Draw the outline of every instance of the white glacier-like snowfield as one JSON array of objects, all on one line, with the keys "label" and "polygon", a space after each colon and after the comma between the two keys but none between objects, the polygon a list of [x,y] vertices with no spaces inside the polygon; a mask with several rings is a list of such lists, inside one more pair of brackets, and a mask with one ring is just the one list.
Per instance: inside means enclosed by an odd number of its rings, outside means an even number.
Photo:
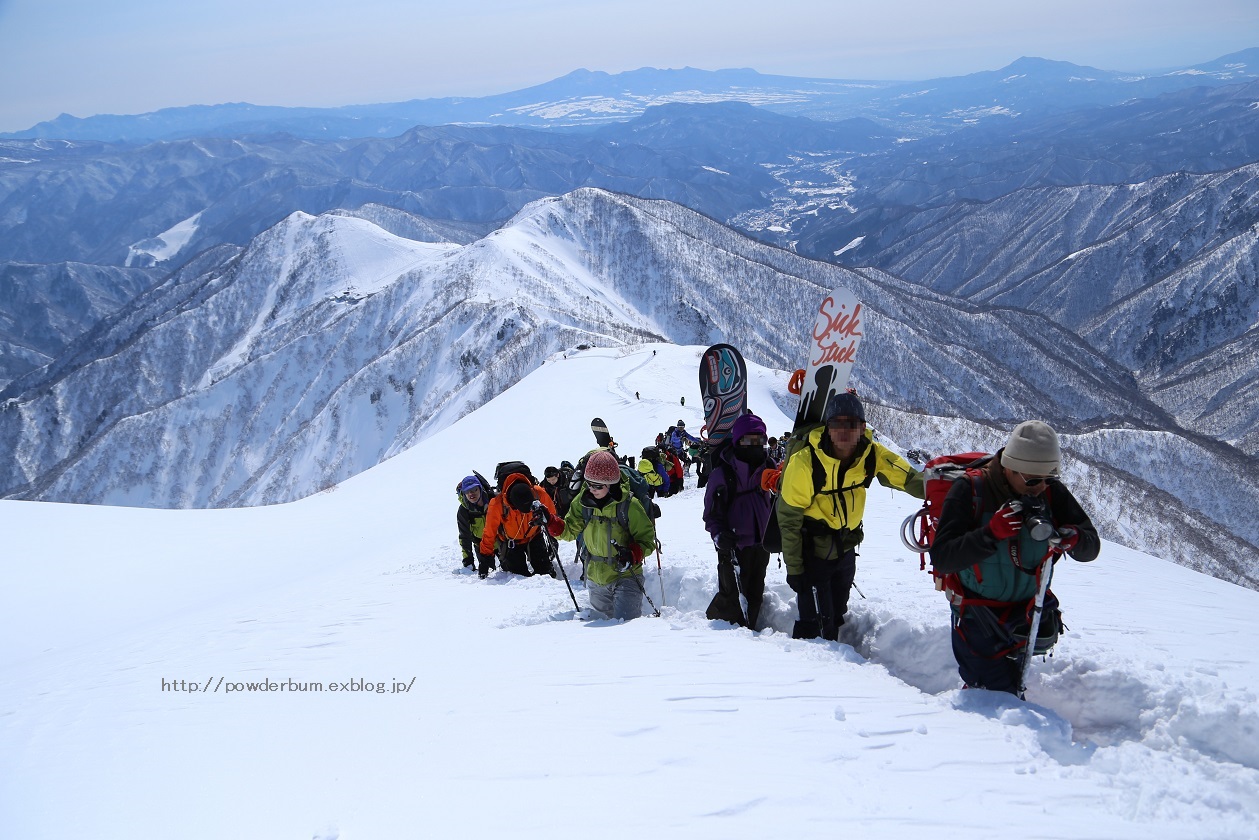
[{"label": "white glacier-like snowfield", "polygon": [[[781,567],[771,561],[761,634],[703,618],[715,585],[715,556],[701,524],[702,490],[661,500],[663,559],[648,558],[647,592],[664,613],[625,623],[577,618],[563,580],[463,574],[456,541],[454,485],[473,468],[488,475],[497,461],[521,457],[537,471],[592,449],[589,419],[604,417],[625,454],[635,454],[681,416],[692,429],[702,424],[695,368],[702,348],[659,345],[559,354],[492,402],[374,469],[298,503],[247,509],[177,511],[2,501],[0,523],[6,538],[0,586],[0,837],[20,839],[524,837],[806,837],[920,838],[1006,835],[1022,838],[1251,838],[1259,836],[1259,594],[1108,542],[1092,565],[1061,561],[1054,582],[1068,628],[1052,657],[1034,662],[1027,703],[982,691],[961,691],[949,650],[947,605],[896,534],[918,501],[873,487],[849,620],[838,643],[790,640],[795,605]],[[785,376],[752,366],[749,404],[776,434],[790,425],[770,396]],[[574,581],[573,544],[559,548]]]}]

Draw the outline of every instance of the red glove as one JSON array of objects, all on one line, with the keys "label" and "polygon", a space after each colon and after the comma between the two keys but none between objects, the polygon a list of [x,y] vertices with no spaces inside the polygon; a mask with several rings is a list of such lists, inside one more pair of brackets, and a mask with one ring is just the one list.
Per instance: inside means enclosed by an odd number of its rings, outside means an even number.
[{"label": "red glove", "polygon": [[1056,538],[1050,541],[1058,551],[1065,553],[1069,552],[1077,546],[1080,536],[1078,529],[1073,526],[1067,525],[1058,529],[1058,533]]},{"label": "red glove", "polygon": [[1021,510],[1016,510],[1008,502],[997,510],[986,526],[990,534],[997,540],[1003,540],[1010,539],[1018,535],[1022,528],[1023,520]]},{"label": "red glove", "polygon": [[761,479],[761,489],[765,491],[776,493],[778,492],[782,470],[780,469],[766,469],[762,472]]},{"label": "red glove", "polygon": [[632,559],[632,563],[635,565],[641,565],[643,561],[643,550],[637,543],[630,546],[630,552]]},{"label": "red glove", "polygon": [[563,533],[565,526],[565,521],[558,517],[549,517],[546,523],[546,527],[549,534],[553,537],[558,537]]}]

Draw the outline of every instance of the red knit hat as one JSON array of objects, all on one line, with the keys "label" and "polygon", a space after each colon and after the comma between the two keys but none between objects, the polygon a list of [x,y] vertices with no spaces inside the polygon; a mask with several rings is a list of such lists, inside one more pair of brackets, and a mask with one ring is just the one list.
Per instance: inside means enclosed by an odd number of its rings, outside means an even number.
[{"label": "red knit hat", "polygon": [[590,455],[584,468],[583,475],[584,479],[593,482],[607,484],[614,484],[619,483],[621,477],[620,468],[616,458],[608,450],[599,450]]}]

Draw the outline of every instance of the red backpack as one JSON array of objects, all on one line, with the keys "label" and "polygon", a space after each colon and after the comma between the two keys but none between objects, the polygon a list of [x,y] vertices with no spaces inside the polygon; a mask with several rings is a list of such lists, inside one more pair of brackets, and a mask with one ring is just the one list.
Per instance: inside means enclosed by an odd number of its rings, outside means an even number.
[{"label": "red backpack", "polygon": [[[942,455],[927,461],[923,471],[925,494],[923,507],[903,522],[901,532],[902,542],[909,550],[920,554],[920,569],[927,570],[927,554],[934,540],[945,498],[956,480],[964,477],[971,482],[975,515],[977,519],[982,506],[982,481],[976,480],[994,456],[982,451]],[[932,571],[936,589],[947,593],[951,601],[960,597],[961,586],[950,586],[948,579],[955,575],[941,575]]]}]

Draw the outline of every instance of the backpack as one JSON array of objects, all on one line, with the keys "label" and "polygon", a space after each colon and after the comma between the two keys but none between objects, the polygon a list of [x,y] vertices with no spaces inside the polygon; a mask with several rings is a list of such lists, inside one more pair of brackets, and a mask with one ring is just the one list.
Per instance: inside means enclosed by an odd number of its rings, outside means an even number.
[{"label": "backpack", "polygon": [[[842,493],[860,486],[868,489],[875,479],[875,472],[877,453],[873,444],[869,445],[864,459],[865,477],[861,484],[853,487],[843,487],[828,491],[822,491],[826,481],[825,469],[813,453],[814,448],[809,441],[810,434],[824,425],[819,423],[806,426],[793,432],[788,442],[785,455],[779,466],[784,470],[794,454],[800,450],[807,447],[810,451],[814,495]],[[781,532],[777,523],[777,507],[781,494],[775,494],[762,546],[771,553],[782,553]]]},{"label": "backpack", "polygon": [[633,496],[639,499],[648,515],[654,519],[659,517],[659,509],[651,500],[652,495],[650,486],[640,472],[622,464],[621,468],[622,480],[622,488],[624,489],[628,481],[628,488]]},{"label": "backpack", "polygon": [[[924,502],[920,510],[910,516],[902,523],[901,534],[902,543],[911,551],[920,554],[920,568],[926,570],[927,555],[935,536],[945,498],[955,481],[963,477],[975,478],[994,456],[983,452],[969,452],[943,455],[926,461],[923,471],[925,494]],[[981,483],[972,480],[974,507],[977,516],[982,503]],[[937,589],[941,580],[937,577]]]},{"label": "backpack", "polygon": [[[984,451],[941,455],[926,461],[923,472],[925,496],[922,508],[902,522],[901,540],[909,550],[920,554],[920,569],[927,571],[927,553],[935,538],[944,501],[955,481],[965,479],[971,484],[973,519],[979,519],[983,506],[984,469],[995,456]],[[1027,648],[1030,632],[1030,603],[1028,613],[1021,622],[1012,610],[1004,615],[994,614],[1008,646],[1000,652],[1002,656]],[[1062,612],[1056,605],[1046,606],[1032,651],[1033,656],[1047,654],[1055,645],[1063,628]],[[960,616],[967,607],[974,605],[987,606],[982,599],[972,600],[965,597],[965,590],[958,573],[942,574],[929,570],[937,590],[943,592]]]},{"label": "backpack", "polygon": [[504,482],[511,474],[520,474],[527,478],[532,485],[540,484],[523,461],[505,461],[498,464],[495,470],[496,491],[502,492]]}]

